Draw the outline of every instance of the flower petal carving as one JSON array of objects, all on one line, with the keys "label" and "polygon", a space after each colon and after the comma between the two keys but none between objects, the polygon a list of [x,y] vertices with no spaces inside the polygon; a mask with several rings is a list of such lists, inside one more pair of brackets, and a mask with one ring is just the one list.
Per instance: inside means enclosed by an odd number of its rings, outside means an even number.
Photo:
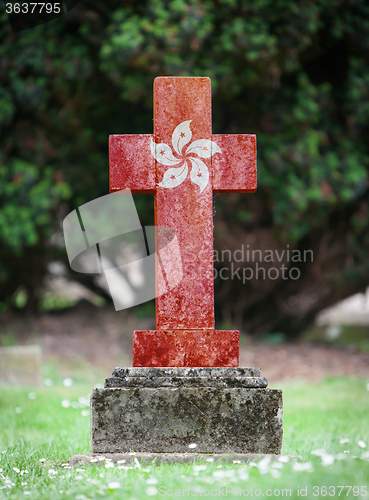
[{"label": "flower petal carving", "polygon": [[214,142],[210,140],[206,139],[201,139],[195,141],[187,148],[186,155],[191,154],[196,154],[202,158],[210,158],[213,154],[222,152],[219,146]]},{"label": "flower petal carving", "polygon": [[200,187],[200,193],[205,189],[208,183],[209,179],[209,172],[207,167],[203,161],[198,158],[189,158],[190,162],[191,160],[192,167],[190,175],[191,180]]},{"label": "flower petal carving", "polygon": [[170,147],[164,143],[158,144],[151,140],[150,146],[152,154],[156,161],[164,165],[168,166],[172,166],[181,163],[182,159],[175,158]]},{"label": "flower petal carving", "polygon": [[185,145],[189,143],[192,137],[192,133],[189,126],[192,120],[187,120],[178,125],[175,129],[172,135],[172,144],[174,149],[178,155],[182,156],[182,150]]},{"label": "flower petal carving", "polygon": [[158,185],[165,188],[172,188],[177,186],[181,184],[186,178],[188,174],[188,168],[187,163],[188,162],[184,161],[183,165],[176,168],[171,168],[166,171],[164,175],[163,179]]},{"label": "flower petal carving", "polygon": [[172,150],[168,145],[163,143],[157,145],[152,139],[150,144],[151,152],[156,161],[164,165],[172,167],[177,164],[177,167],[168,169],[164,174],[163,179],[158,185],[165,188],[172,188],[181,184],[187,177],[190,164],[187,162],[190,161],[192,166],[190,175],[191,181],[200,187],[200,193],[205,189],[209,181],[209,173],[207,165],[199,158],[207,159],[217,153],[222,153],[220,147],[214,142],[208,139],[204,139],[196,140],[186,148],[184,147],[192,140],[192,132],[190,128],[190,124],[193,120],[186,120],[178,125],[174,130],[172,136],[172,144],[174,151],[180,158],[175,157]]}]

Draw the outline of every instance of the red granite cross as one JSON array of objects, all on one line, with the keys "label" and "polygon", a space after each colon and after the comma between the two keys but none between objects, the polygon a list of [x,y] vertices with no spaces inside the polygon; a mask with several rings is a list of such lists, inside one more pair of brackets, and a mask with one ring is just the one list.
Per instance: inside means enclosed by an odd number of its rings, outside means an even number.
[{"label": "red granite cross", "polygon": [[183,278],[178,286],[156,298],[156,331],[135,331],[133,338],[133,366],[238,366],[239,346],[239,331],[215,331],[213,273],[213,192],[256,192],[257,173],[256,168],[256,135],[212,135],[211,116],[211,83],[209,78],[197,77],[157,77],[154,82],[154,135],[110,135],[110,192],[129,188],[133,192],[144,192],[155,193],[155,225],[174,228],[182,256]]}]

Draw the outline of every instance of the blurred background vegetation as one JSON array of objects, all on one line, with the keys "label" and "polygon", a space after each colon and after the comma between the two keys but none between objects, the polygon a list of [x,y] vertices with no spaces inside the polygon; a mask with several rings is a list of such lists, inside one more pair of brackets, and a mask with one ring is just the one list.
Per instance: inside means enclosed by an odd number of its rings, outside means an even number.
[{"label": "blurred background vegetation", "polygon": [[[2,315],[36,313],[45,309],[45,286],[54,262],[67,262],[60,222],[73,208],[108,193],[108,134],[152,133],[152,87],[155,76],[210,76],[213,83],[213,133],[257,133],[258,142],[258,191],[254,194],[220,194],[215,197],[215,248],[236,250],[240,248],[281,250],[313,250],[314,262],[281,262],[301,270],[300,280],[215,281],[217,326],[230,324],[250,333],[282,332],[292,337],[308,326],[320,310],[356,292],[364,290],[369,282],[369,183],[369,4],[364,0],[243,0],[174,0],[122,1],[82,0],[69,13],[49,23],[17,33],[11,31],[4,10],[0,15],[0,311]],[[142,224],[152,224],[153,200],[149,194],[136,197]],[[92,276],[74,273],[66,268],[69,279],[80,282],[103,297]],[[241,267],[255,266],[256,262],[242,262]]]}]

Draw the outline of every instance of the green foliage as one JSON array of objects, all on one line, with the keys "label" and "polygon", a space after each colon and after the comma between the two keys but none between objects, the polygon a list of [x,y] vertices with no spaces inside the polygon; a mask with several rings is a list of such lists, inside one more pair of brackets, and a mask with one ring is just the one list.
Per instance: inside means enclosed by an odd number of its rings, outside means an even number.
[{"label": "green foliage", "polygon": [[70,197],[70,187],[64,182],[55,183],[53,179],[54,174],[52,168],[46,168],[42,171],[34,165],[18,159],[14,158],[8,166],[0,166],[0,195],[3,205],[0,215],[0,238],[3,244],[18,252],[24,247],[36,245],[41,238],[45,239],[51,236],[50,230],[55,224],[52,219],[52,210],[56,208],[62,200]]},{"label": "green foliage", "polygon": [[2,336],[0,340],[0,342],[1,346],[6,347],[14,346],[17,345],[17,340],[16,335],[12,332],[14,331],[9,331],[3,335]]},{"label": "green foliage", "polygon": [[[350,8],[337,1],[306,2],[301,6],[289,1],[262,0],[251,4],[234,1],[209,2],[156,0],[136,7],[116,9],[101,48],[101,68],[121,90],[123,99],[137,99],[148,94],[149,83],[145,76],[151,80],[153,74],[205,75],[212,76],[217,110],[221,119],[229,114],[222,108],[232,101],[232,122],[239,132],[256,132],[258,136],[259,158],[259,187],[267,191],[273,202],[273,219],[281,237],[297,241],[332,213],[338,204],[348,203],[362,194],[367,182],[368,148],[360,141],[368,120],[369,75],[364,56],[368,56],[366,27],[369,21],[368,7],[363,1]],[[343,116],[349,112],[349,123]],[[215,126],[220,126],[216,117]]]}]

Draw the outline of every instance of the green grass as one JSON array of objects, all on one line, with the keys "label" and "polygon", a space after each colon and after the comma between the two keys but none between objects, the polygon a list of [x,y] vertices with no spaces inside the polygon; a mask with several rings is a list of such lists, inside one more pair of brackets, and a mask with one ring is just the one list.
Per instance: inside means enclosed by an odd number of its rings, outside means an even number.
[{"label": "green grass", "polygon": [[[247,466],[231,462],[221,466],[214,462],[198,461],[192,465],[145,465],[129,468],[123,465],[110,468],[104,466],[68,468],[64,465],[72,455],[89,451],[89,419],[85,400],[77,398],[87,397],[93,387],[81,384],[66,388],[62,384],[37,390],[23,387],[0,388],[0,498],[35,498],[45,500],[102,498],[121,499],[210,497],[242,498],[234,495],[236,487],[252,498],[259,495],[267,497],[286,496],[290,498],[300,498],[307,488],[307,498],[339,497],[339,486],[348,486],[341,490],[340,498],[365,498],[363,485],[369,490],[369,446],[361,449],[357,441],[363,441],[369,445],[369,393],[366,388],[367,380],[332,378],[315,385],[303,383],[284,385],[284,438],[283,453],[287,455],[301,455],[300,465],[293,463],[251,464]],[[67,400],[75,404],[65,409],[61,403]],[[30,392],[36,393],[36,399],[29,399]],[[321,450],[319,456],[310,453],[317,449]],[[346,438],[350,441],[340,445],[341,438]],[[359,486],[349,492],[349,486]]]}]

